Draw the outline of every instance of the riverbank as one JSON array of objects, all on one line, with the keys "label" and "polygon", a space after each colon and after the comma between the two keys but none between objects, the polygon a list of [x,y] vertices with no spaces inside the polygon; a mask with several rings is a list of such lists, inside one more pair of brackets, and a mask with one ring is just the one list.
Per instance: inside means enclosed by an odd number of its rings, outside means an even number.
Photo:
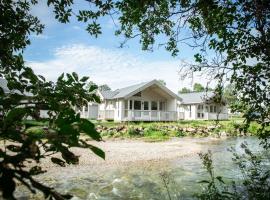
[{"label": "riverbank", "polygon": [[[80,161],[78,165],[70,165],[67,167],[87,167],[96,168],[98,165],[99,171],[101,168],[105,169],[108,167],[112,167],[119,168],[127,166],[136,164],[141,165],[151,165],[154,163],[166,163],[166,161],[173,160],[180,158],[197,155],[199,152],[207,150],[204,145],[211,143],[217,143],[225,139],[209,137],[205,138],[195,138],[186,137],[182,138],[177,138],[171,139],[167,141],[151,143],[140,140],[134,140],[130,139],[122,140],[117,139],[115,140],[109,139],[103,142],[98,142],[92,141],[88,142],[100,148],[104,151],[106,156],[105,160],[101,159],[88,149],[78,148],[71,148],[72,152],[79,156]],[[50,161],[50,159],[44,159],[41,163],[44,168],[48,170],[57,166]],[[60,155],[56,153],[56,157],[60,157]]]},{"label": "riverbank", "polygon": [[243,131],[245,125],[242,118],[233,118],[226,121],[209,121],[191,120],[172,122],[124,122],[120,123],[114,122],[108,122],[92,121],[96,126],[97,131],[100,133],[103,138],[121,138],[125,139],[134,138],[139,138],[149,142],[164,141],[176,137],[207,137],[244,136],[249,136],[256,135],[260,126],[254,122],[253,122],[247,130]]}]

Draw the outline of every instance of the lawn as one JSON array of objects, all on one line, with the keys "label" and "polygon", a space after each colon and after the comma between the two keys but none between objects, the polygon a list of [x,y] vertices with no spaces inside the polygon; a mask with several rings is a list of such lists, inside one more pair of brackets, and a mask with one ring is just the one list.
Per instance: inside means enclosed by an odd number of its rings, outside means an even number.
[{"label": "lawn", "polygon": [[[174,137],[182,137],[186,136],[193,137],[204,137],[211,136],[215,137],[224,136],[233,136],[252,135],[256,135],[257,131],[259,127],[257,123],[252,123],[246,134],[241,131],[243,124],[243,118],[238,118],[234,117],[229,120],[225,121],[218,121],[188,120],[183,120],[175,122],[125,122],[97,121],[92,121],[103,138],[117,138],[126,139],[130,138],[135,139],[140,139],[151,142],[162,141],[167,140]],[[44,133],[43,128],[49,124],[45,121],[43,122],[29,121],[25,121],[26,127],[28,127],[28,134],[36,134],[36,136],[40,136]]]},{"label": "lawn", "polygon": [[244,126],[243,118],[235,117],[229,120],[225,121],[213,121],[191,120],[183,120],[175,122],[125,122],[121,123],[117,122],[97,121],[92,121],[95,123],[97,130],[101,133],[102,137],[107,138],[135,138],[142,139],[148,141],[161,141],[169,139],[173,137],[182,137],[186,136],[197,137],[203,137],[212,136],[216,137],[223,136],[234,136],[251,135],[255,135],[259,127],[256,123],[252,123],[250,127],[245,134],[242,130]]}]

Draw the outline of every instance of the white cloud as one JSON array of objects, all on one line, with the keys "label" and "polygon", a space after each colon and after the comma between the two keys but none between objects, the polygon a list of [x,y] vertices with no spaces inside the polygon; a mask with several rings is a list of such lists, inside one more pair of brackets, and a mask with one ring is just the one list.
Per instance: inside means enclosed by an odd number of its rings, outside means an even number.
[{"label": "white cloud", "polygon": [[[106,49],[95,46],[88,46],[81,44],[72,44],[74,45],[63,46],[54,50],[54,58],[43,62],[29,61],[29,65],[39,74],[43,75],[50,80],[55,80],[63,72],[71,72],[75,71],[82,76],[90,76],[90,79],[98,84],[107,84],[114,89],[124,87],[129,85],[154,79],[164,79],[169,88],[176,92],[183,86],[189,86],[190,81],[181,81],[178,72],[180,68],[180,61],[173,60],[169,61],[153,61],[149,62],[140,57],[127,53],[123,50],[115,49],[117,50]],[[194,78],[199,82],[205,84],[201,77]]]},{"label": "white cloud", "polygon": [[75,25],[71,27],[74,29],[77,30],[84,30],[82,28],[76,25]]},{"label": "white cloud", "polygon": [[31,36],[37,39],[45,39],[43,40],[49,39],[49,36],[44,34],[41,34],[37,35],[33,35]]},{"label": "white cloud", "polygon": [[56,15],[53,13],[53,9],[52,7],[48,7],[47,2],[48,1],[38,1],[38,3],[32,6],[31,9],[31,14],[38,17],[38,18],[41,22],[43,24],[47,27],[55,25],[57,21],[56,20],[54,16]]}]

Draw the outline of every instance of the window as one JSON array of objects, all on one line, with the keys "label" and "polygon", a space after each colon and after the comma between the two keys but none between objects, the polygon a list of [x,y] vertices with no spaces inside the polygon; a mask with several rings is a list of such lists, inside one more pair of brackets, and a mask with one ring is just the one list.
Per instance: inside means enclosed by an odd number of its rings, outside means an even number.
[{"label": "window", "polygon": [[124,105],[125,109],[128,109],[128,102],[129,101],[125,100],[125,107]]},{"label": "window", "polygon": [[88,105],[84,106],[85,113],[86,112],[88,112]]},{"label": "window", "polygon": [[204,118],[204,113],[197,113],[197,118]]},{"label": "window", "polygon": [[210,109],[210,113],[216,113],[216,106],[212,106],[211,104]]},{"label": "window", "polygon": [[198,110],[203,110],[203,105],[198,105]]},{"label": "window", "polygon": [[191,109],[191,105],[189,105],[189,117],[193,116],[192,115]]},{"label": "window", "polygon": [[165,102],[160,102],[159,105],[159,109],[160,111],[164,111],[165,109]]},{"label": "window", "polygon": [[131,99],[129,102],[130,104],[129,103],[129,108],[131,111],[133,107],[132,104],[133,103]]},{"label": "window", "polygon": [[134,103],[134,110],[141,110],[141,101],[139,101],[135,100]]},{"label": "window", "polygon": [[152,101],[151,104],[151,110],[157,110],[157,102],[156,101]]},{"label": "window", "polygon": [[132,96],[141,97],[141,92],[139,92],[134,95]]},{"label": "window", "polygon": [[144,103],[144,110],[149,110],[149,102],[148,101],[144,101],[143,105]]}]

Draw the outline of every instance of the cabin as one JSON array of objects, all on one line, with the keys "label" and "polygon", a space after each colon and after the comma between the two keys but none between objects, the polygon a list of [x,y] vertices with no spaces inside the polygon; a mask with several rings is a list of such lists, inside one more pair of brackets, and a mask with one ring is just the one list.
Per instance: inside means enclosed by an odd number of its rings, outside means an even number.
[{"label": "cabin", "polygon": [[157,80],[152,80],[152,81],[141,83],[115,90],[97,91],[101,98],[101,103],[99,104],[91,102],[80,111],[82,117],[100,120],[125,121],[166,121],[189,120],[228,120],[228,107],[226,102],[223,98],[218,104],[215,99],[217,97],[214,92],[195,92],[177,95]]},{"label": "cabin", "polygon": [[193,92],[189,93],[181,94],[179,96],[182,100],[178,102],[177,111],[179,113],[183,113],[183,119],[186,120],[227,120],[228,118],[228,107],[226,101],[223,99],[217,101],[217,97],[215,93],[211,91],[207,91],[209,92]]},{"label": "cabin", "polygon": [[142,83],[119,89],[112,91],[99,91],[102,103],[99,106],[97,119],[102,120],[127,121],[175,121],[178,119],[177,112],[177,102],[182,99],[157,80],[153,80],[151,81]]}]

